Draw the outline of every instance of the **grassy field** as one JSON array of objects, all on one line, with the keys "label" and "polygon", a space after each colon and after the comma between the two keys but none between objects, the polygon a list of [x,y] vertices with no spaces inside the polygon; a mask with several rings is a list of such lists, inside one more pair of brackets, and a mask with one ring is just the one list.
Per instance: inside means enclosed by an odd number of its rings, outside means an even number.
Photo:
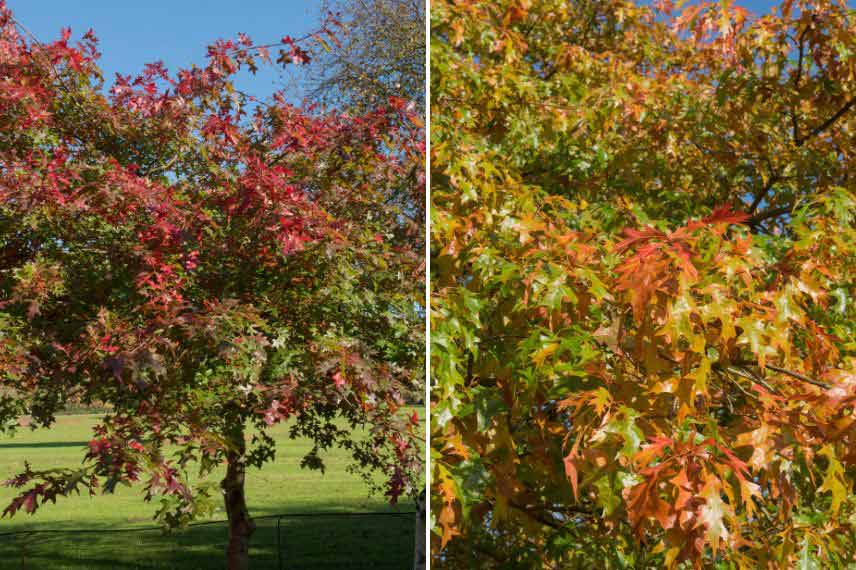
[{"label": "grassy field", "polygon": [[[272,431],[278,442],[277,459],[262,470],[252,470],[248,475],[247,492],[250,511],[256,517],[287,513],[319,513],[320,516],[259,519],[252,550],[253,568],[263,570],[278,568],[277,533],[284,561],[283,568],[357,568],[356,560],[363,559],[375,549],[379,560],[387,560],[392,568],[407,568],[413,521],[411,516],[332,516],[337,513],[413,511],[409,498],[393,510],[381,497],[367,497],[367,488],[360,477],[347,472],[348,456],[333,450],[325,456],[326,473],[301,469],[298,463],[311,444],[303,440],[289,440],[286,425],[279,425]],[[26,570],[189,569],[221,568],[227,528],[222,524],[209,524],[166,536],[157,530],[141,530],[150,527],[155,506],[144,502],[139,488],[119,488],[114,495],[61,497],[55,505],[49,504],[32,516],[23,514],[0,520],[0,534],[32,530],[83,530],[87,532],[0,536],[0,570]],[[0,481],[21,471],[26,459],[35,469],[79,465],[97,415],[62,416],[54,428],[43,431],[22,430],[12,438],[0,438]],[[11,489],[0,488],[0,503],[4,507],[14,495]],[[221,508],[210,520],[217,521],[226,518]],[[390,550],[404,550],[390,559]],[[113,532],[117,529],[138,529],[131,532]],[[379,563],[365,567],[380,568]]]}]

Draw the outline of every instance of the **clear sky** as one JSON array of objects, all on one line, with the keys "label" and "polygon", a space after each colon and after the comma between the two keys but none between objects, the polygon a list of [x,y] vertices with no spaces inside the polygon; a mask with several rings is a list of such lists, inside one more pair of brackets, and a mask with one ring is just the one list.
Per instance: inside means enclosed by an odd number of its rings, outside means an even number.
[{"label": "clear sky", "polygon": [[[62,27],[72,27],[73,38],[78,38],[92,27],[100,41],[101,65],[107,85],[111,84],[116,72],[135,75],[147,63],[161,59],[171,72],[194,63],[201,65],[205,64],[206,46],[218,38],[233,38],[240,32],[246,33],[258,44],[276,42],[286,35],[297,37],[318,29],[321,16],[321,0],[152,0],[142,1],[120,0],[6,0],[16,17],[44,43],[58,38]],[[255,77],[242,75],[236,82],[237,88],[257,96],[266,96],[287,80],[274,71],[264,71]]]},{"label": "clear sky", "polygon": [[[70,26],[76,39],[92,27],[100,40],[101,64],[109,87],[116,72],[135,75],[146,63],[162,59],[170,71],[205,62],[205,47],[217,38],[234,38],[238,32],[245,32],[257,43],[272,43],[287,35],[297,37],[318,29],[321,16],[321,0],[149,0],[145,2],[126,0],[6,0],[16,17],[42,41],[46,42],[58,38],[62,27]],[[238,89],[263,98],[279,87],[288,86],[294,101],[300,100],[299,73],[284,76],[273,69],[264,69],[255,77],[248,74],[241,75],[236,82]],[[758,15],[779,4],[778,0],[738,0],[740,4]]]}]

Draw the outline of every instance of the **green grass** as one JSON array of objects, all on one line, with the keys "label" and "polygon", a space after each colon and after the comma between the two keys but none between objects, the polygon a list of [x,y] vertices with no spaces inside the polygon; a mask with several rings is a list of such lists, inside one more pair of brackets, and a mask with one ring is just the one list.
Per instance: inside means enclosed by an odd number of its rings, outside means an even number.
[{"label": "green grass", "polygon": [[[60,497],[56,505],[48,504],[32,515],[21,514],[0,520],[0,534],[17,531],[87,529],[83,534],[38,534],[0,537],[0,570],[27,570],[192,569],[222,568],[227,527],[221,524],[201,526],[167,536],[156,530],[115,533],[106,530],[141,529],[153,526],[152,515],[157,506],[143,501],[140,487],[118,488],[113,495]],[[390,507],[381,496],[367,497],[367,486],[359,476],[346,472],[350,457],[335,449],[325,455],[326,473],[302,469],[298,464],[310,446],[309,441],[288,439],[288,425],[280,425],[271,430],[278,443],[276,460],[260,470],[252,470],[248,475],[247,488],[248,504],[253,517],[287,513],[309,513],[400,512],[413,510],[409,498],[396,508]],[[388,560],[392,568],[406,568],[409,562],[413,521],[411,516],[319,516],[282,519],[280,537],[286,568],[357,568],[356,561],[377,550],[378,560]],[[53,429],[37,431],[22,430],[13,437],[0,438],[0,481],[22,471],[25,459],[36,469],[79,465],[97,415],[61,416]],[[254,570],[277,569],[277,519],[260,519],[251,552]],[[15,494],[13,489],[0,488],[0,503],[4,508]],[[211,521],[226,518],[220,506]],[[366,567],[384,567],[377,563]]]}]

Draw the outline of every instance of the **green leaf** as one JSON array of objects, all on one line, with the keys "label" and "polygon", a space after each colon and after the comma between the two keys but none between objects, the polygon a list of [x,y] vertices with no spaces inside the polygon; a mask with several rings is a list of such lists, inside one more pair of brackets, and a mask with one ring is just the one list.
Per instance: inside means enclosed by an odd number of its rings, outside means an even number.
[{"label": "green leaf", "polygon": [[622,436],[624,443],[619,453],[626,458],[630,458],[639,451],[641,444],[644,440],[644,435],[640,428],[635,424],[635,420],[639,417],[639,413],[635,410],[626,406],[622,406],[619,410],[619,414],[610,421],[606,429],[606,433],[612,433]]},{"label": "green leaf", "polygon": [[597,490],[597,504],[602,507],[604,516],[610,516],[621,503],[621,496],[613,488],[608,475],[606,475],[595,481],[594,486]]},{"label": "green leaf", "polygon": [[799,553],[796,569],[799,570],[821,570],[821,566],[812,549],[807,535],[803,540],[802,547]]}]

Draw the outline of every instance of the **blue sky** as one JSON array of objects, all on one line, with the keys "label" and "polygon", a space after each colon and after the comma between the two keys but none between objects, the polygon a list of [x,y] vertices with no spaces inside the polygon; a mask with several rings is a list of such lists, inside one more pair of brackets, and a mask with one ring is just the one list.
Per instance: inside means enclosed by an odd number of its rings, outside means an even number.
[{"label": "blue sky", "polygon": [[[201,65],[205,63],[206,46],[217,38],[234,38],[238,32],[245,32],[257,43],[272,43],[287,35],[297,37],[319,28],[321,0],[149,0],[145,2],[122,0],[7,0],[7,4],[19,20],[44,43],[59,38],[61,28],[71,26],[74,38],[78,38],[92,27],[100,41],[101,65],[107,84],[111,84],[115,73],[134,74],[140,71],[145,63],[162,60],[171,72],[194,63]],[[287,80],[275,71],[268,70],[259,73],[256,77],[242,75],[236,82],[237,88],[257,96],[266,96]]]},{"label": "blue sky", "polygon": [[769,0],[746,0],[740,1],[738,0],[737,4],[757,14],[761,14],[769,12],[772,7],[778,7],[781,3],[777,0],[773,1]]},{"label": "blue sky", "polygon": [[[62,27],[71,26],[75,39],[92,27],[100,40],[101,64],[109,87],[116,72],[135,74],[147,63],[161,59],[172,72],[195,63],[204,65],[206,45],[217,38],[233,38],[240,32],[247,33],[256,43],[271,43],[286,35],[297,37],[319,28],[321,0],[150,0],[143,2],[124,0],[6,0],[16,17],[42,41],[47,42],[57,38]],[[279,87],[288,86],[293,100],[300,100],[299,72],[284,76],[276,70],[265,68],[256,77],[244,73],[236,80],[236,86],[243,91],[263,98]],[[741,5],[756,13],[766,13],[778,0],[737,0]]]}]

